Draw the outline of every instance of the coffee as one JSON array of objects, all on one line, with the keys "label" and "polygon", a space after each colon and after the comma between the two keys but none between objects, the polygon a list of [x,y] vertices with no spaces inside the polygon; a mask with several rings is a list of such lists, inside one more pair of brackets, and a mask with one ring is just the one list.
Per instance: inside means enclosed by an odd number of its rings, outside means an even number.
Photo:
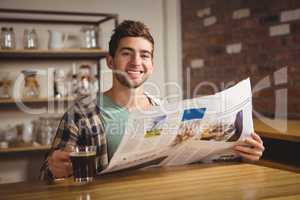
[{"label": "coffee", "polygon": [[88,182],[93,180],[96,174],[96,153],[95,151],[93,152],[72,152],[70,153],[70,157],[72,164],[73,168],[73,172],[74,178],[76,182]]}]

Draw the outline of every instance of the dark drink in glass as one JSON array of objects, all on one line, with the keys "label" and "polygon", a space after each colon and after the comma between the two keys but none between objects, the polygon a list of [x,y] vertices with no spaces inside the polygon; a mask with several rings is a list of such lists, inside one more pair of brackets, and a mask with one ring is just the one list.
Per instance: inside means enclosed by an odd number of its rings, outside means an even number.
[{"label": "dark drink in glass", "polygon": [[72,163],[74,180],[77,182],[83,183],[93,181],[95,176],[96,176],[96,147],[94,146],[82,146],[84,147],[76,146],[78,147],[74,147],[74,149],[70,154],[70,158]]}]

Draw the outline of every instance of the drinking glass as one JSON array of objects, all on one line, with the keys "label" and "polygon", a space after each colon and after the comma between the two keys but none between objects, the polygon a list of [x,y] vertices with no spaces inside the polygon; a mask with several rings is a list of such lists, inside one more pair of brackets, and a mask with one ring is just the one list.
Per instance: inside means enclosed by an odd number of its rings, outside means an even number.
[{"label": "drinking glass", "polygon": [[96,175],[96,146],[75,146],[71,148],[70,158],[72,163],[74,180],[79,183],[85,183],[93,181]]}]

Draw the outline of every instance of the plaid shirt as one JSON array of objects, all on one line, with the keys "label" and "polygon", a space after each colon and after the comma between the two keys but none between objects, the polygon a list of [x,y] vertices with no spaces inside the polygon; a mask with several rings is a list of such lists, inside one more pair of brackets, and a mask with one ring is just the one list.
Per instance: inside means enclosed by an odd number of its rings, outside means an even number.
[{"label": "plaid shirt", "polygon": [[[64,149],[68,145],[74,146],[75,145],[95,145],[97,148],[97,171],[99,172],[107,167],[108,163],[107,143],[103,125],[102,124],[103,120],[100,113],[100,107],[97,106],[97,100],[92,96],[83,96],[76,100],[73,106],[64,114],[57,130],[57,132],[52,144],[50,151],[46,154],[46,158],[41,168],[40,179],[48,182],[52,182],[55,178],[49,169],[48,162],[48,158],[54,151],[60,149]],[[147,97],[152,105],[159,105],[160,103],[158,100],[149,95],[150,94],[144,93]]]}]

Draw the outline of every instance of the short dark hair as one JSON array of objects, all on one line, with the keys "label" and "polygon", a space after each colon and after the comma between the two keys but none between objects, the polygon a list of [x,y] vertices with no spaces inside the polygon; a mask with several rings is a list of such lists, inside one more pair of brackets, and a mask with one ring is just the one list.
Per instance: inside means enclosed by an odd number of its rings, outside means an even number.
[{"label": "short dark hair", "polygon": [[114,57],[119,44],[120,40],[125,37],[141,37],[149,41],[152,45],[152,53],[153,55],[154,47],[154,40],[151,34],[150,33],[149,28],[143,23],[139,21],[125,20],[114,29],[114,32],[109,42],[109,54],[113,57]]}]

